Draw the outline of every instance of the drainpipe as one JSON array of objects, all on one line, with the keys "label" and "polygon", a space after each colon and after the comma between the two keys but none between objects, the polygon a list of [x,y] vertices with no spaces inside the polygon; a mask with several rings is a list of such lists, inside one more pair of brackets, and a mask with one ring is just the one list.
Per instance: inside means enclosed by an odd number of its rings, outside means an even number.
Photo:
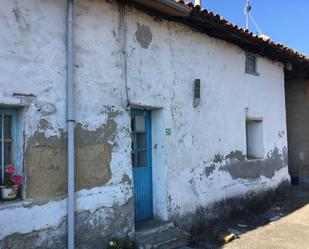
[{"label": "drainpipe", "polygon": [[67,223],[68,249],[74,249],[74,227],[75,219],[74,221],[75,203],[74,178],[74,169],[75,165],[74,158],[74,129],[75,125],[74,104],[74,96],[73,61],[73,0],[67,0],[67,138],[67,148],[68,152],[67,165],[67,173],[68,177],[67,182],[68,193],[67,198]]}]

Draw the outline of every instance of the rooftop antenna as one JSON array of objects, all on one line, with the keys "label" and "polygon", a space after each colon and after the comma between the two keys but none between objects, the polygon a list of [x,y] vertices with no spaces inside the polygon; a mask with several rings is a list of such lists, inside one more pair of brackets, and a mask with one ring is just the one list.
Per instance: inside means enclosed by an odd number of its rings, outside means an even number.
[{"label": "rooftop antenna", "polygon": [[258,31],[258,34],[261,35],[262,35],[262,31],[261,30],[256,23],[253,18],[251,14],[251,12],[252,8],[249,0],[246,1],[246,5],[244,11],[244,12],[246,16],[246,29],[249,30],[249,17]]},{"label": "rooftop antenna", "polygon": [[244,10],[246,17],[246,29],[249,30],[249,19],[251,8],[250,1],[248,0],[246,2],[245,10]]}]

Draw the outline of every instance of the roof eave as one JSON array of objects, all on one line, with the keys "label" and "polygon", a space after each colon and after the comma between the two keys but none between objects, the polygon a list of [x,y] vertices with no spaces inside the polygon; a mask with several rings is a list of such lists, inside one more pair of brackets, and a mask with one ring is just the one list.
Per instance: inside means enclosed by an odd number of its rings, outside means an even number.
[{"label": "roof eave", "polygon": [[187,7],[180,3],[174,2],[176,1],[166,0],[155,0],[157,1],[149,0],[129,0],[129,1],[140,5],[152,10],[160,12],[166,15],[177,17],[189,17],[191,10]]},{"label": "roof eave", "polygon": [[[134,3],[153,14],[159,15],[169,20],[181,22],[191,27],[212,37],[224,40],[240,47],[245,50],[264,56],[273,60],[281,62],[284,64],[289,63],[293,64],[293,70],[286,73],[286,77],[290,78],[295,76],[300,75],[299,71],[303,71],[302,75],[309,75],[309,59],[295,51],[284,46],[273,42],[269,40],[264,40],[260,37],[231,23],[227,22],[225,19],[206,10],[207,9],[201,10],[199,6],[194,6],[191,2],[186,3],[182,0],[129,0],[129,2]],[[295,69],[295,75],[293,74]]]}]

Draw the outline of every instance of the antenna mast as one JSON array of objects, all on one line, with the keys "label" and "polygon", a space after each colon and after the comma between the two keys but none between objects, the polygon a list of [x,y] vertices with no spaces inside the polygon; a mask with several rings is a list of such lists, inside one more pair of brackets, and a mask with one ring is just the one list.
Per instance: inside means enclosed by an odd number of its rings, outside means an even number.
[{"label": "antenna mast", "polygon": [[244,12],[246,16],[246,29],[249,30],[249,22],[251,18],[252,23],[253,23],[257,30],[259,35],[262,35],[262,31],[254,20],[251,14],[251,12],[252,8],[249,0],[246,1],[246,5],[244,11]]},{"label": "antenna mast", "polygon": [[246,29],[249,30],[249,20],[251,8],[250,2],[251,1],[247,0],[245,8],[246,20]]}]

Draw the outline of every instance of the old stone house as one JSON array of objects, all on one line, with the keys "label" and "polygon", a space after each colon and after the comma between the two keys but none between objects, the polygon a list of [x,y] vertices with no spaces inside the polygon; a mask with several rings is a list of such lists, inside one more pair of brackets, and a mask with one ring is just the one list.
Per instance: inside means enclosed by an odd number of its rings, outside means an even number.
[{"label": "old stone house", "polygon": [[[112,0],[77,0],[71,5],[72,1],[54,0],[2,0],[0,11],[0,43],[1,87],[0,96],[2,173],[6,164],[12,164],[25,179],[19,194],[19,200],[0,202],[0,248],[67,248],[67,185],[73,175],[68,174],[68,136],[75,139],[73,162],[75,170],[75,226],[75,248],[101,248],[112,237],[134,237],[135,222],[150,219],[171,221],[187,230],[197,221],[216,218],[225,212],[226,200],[232,200],[239,207],[246,205],[246,196],[260,196],[290,182],[287,160],[287,137],[285,95],[285,79],[293,79],[308,66],[308,59],[293,50],[272,42],[266,37],[259,37],[228,22],[212,13],[181,1],[167,0],[120,1]],[[74,93],[69,97],[67,93],[69,81],[74,83]],[[68,133],[68,125],[75,122],[75,133]],[[221,208],[213,209],[215,203],[221,203]],[[67,99],[73,96],[74,105]],[[69,33],[73,26],[73,39]],[[69,50],[70,41],[75,45]],[[73,20],[68,14],[73,11]]]}]

